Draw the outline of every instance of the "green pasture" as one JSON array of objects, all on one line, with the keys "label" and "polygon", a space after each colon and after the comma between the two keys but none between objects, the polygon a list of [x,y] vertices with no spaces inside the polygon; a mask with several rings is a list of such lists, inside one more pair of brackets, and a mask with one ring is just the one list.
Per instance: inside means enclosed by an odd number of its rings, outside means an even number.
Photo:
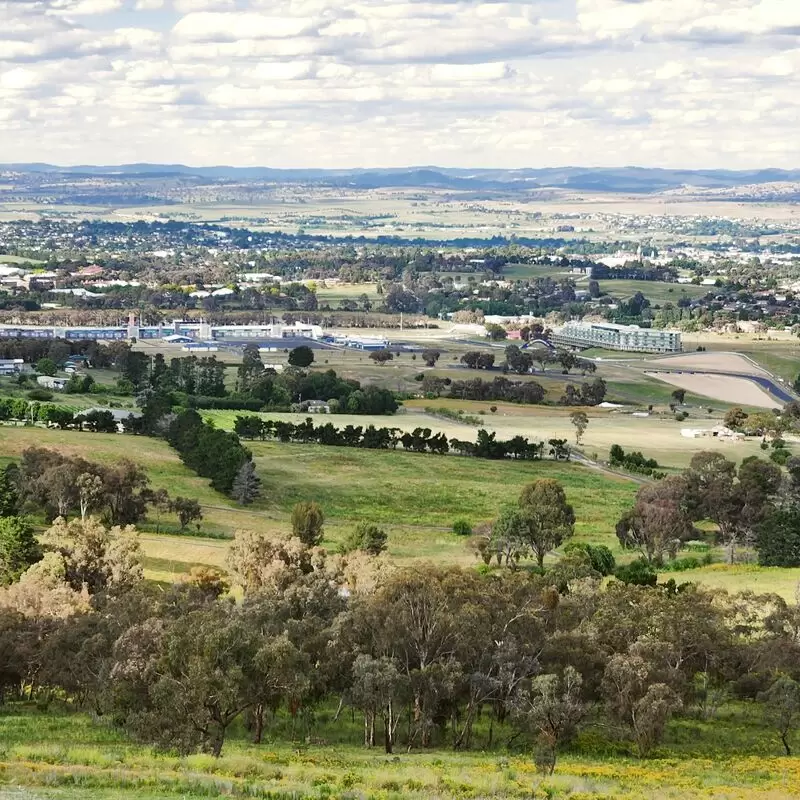
[{"label": "green pasture", "polygon": [[317,285],[316,293],[317,297],[320,302],[327,302],[333,306],[342,300],[353,300],[358,301],[365,293],[370,300],[374,304],[379,302],[380,298],[377,292],[377,286],[375,283],[353,284],[338,284],[322,285],[325,281],[319,281]]},{"label": "green pasture", "polygon": [[704,297],[709,291],[713,291],[714,287],[706,287],[689,284],[682,284],[667,282],[628,280],[600,280],[599,283],[601,292],[619,299],[627,299],[640,292],[648,299],[653,306],[660,306],[668,302],[677,305],[678,300],[685,297],[692,298]]}]

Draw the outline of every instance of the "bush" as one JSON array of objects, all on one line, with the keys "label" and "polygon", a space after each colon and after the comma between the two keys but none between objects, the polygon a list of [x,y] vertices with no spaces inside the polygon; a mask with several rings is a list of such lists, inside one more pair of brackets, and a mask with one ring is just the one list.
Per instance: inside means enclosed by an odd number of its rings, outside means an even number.
[{"label": "bush", "polygon": [[385,531],[370,523],[362,522],[352,531],[348,535],[341,547],[342,553],[347,553],[358,550],[374,555],[378,555],[382,552],[386,550],[388,537]]},{"label": "bush", "polygon": [[615,558],[609,548],[604,545],[594,545],[583,542],[571,542],[564,547],[564,551],[565,555],[571,552],[580,551],[586,553],[589,559],[592,569],[604,576],[610,575],[614,573],[616,566]]},{"label": "bush", "polygon": [[760,693],[766,690],[772,680],[772,676],[768,673],[754,672],[748,672],[737,678],[732,684],[733,696],[740,700],[755,700]]},{"label": "bush", "polygon": [[629,585],[648,586],[655,586],[657,582],[657,575],[653,567],[644,558],[640,558],[628,564],[617,568],[614,575],[618,580]]},{"label": "bush", "polygon": [[785,466],[791,455],[790,451],[781,448],[779,449],[775,449],[770,455],[770,460],[776,464],[780,466]]},{"label": "bush", "polygon": [[469,522],[463,519],[458,519],[453,524],[452,529],[455,534],[461,536],[471,536],[473,532],[472,527]]},{"label": "bush", "polygon": [[663,566],[663,571],[674,571],[679,572],[698,568],[711,563],[711,554],[707,553],[701,560],[693,556],[676,559]]},{"label": "bush", "polygon": [[27,394],[28,399],[35,401],[50,401],[53,397],[53,393],[45,389],[36,388],[30,391]]}]

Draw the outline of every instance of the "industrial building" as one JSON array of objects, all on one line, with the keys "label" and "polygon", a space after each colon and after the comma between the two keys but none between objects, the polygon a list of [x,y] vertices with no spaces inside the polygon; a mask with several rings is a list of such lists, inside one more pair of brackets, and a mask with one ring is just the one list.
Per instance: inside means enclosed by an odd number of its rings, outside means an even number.
[{"label": "industrial building", "polygon": [[557,346],[577,349],[598,348],[629,352],[656,353],[677,353],[682,352],[681,336],[679,332],[646,328],[633,325],[627,326],[608,323],[593,323],[578,321],[570,321],[560,328],[554,330],[550,340]]},{"label": "industrial building", "polygon": [[164,340],[168,342],[186,344],[194,342],[254,340],[265,339],[293,339],[304,338],[317,340],[322,338],[324,332],[320,326],[301,323],[288,324],[278,323],[255,325],[222,325],[214,326],[205,322],[186,322],[182,320],[174,320],[170,323],[153,326],[139,325],[132,314],[126,326],[98,327],[19,325],[0,325],[0,338],[21,338],[81,340]]}]

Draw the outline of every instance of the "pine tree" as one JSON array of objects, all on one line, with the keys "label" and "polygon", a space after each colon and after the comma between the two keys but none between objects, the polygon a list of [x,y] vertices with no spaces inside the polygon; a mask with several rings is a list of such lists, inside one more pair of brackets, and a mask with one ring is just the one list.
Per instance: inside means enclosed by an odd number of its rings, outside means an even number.
[{"label": "pine tree", "polygon": [[235,478],[231,492],[233,498],[243,505],[248,505],[261,496],[261,481],[255,471],[254,463],[248,459],[241,466]]},{"label": "pine tree", "polygon": [[40,560],[42,552],[36,539],[33,528],[23,517],[11,517],[0,518],[0,586],[6,585],[15,581],[33,564]]}]

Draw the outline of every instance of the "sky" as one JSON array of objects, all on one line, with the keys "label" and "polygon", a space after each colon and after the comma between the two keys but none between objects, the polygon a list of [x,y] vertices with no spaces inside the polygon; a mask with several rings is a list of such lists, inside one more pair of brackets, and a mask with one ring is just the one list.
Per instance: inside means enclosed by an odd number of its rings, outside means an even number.
[{"label": "sky", "polygon": [[38,161],[68,165],[142,162],[279,167],[394,167],[414,165],[497,168],[636,165],[676,168],[800,168],[800,0],[333,0],[0,0],[0,163]]}]

